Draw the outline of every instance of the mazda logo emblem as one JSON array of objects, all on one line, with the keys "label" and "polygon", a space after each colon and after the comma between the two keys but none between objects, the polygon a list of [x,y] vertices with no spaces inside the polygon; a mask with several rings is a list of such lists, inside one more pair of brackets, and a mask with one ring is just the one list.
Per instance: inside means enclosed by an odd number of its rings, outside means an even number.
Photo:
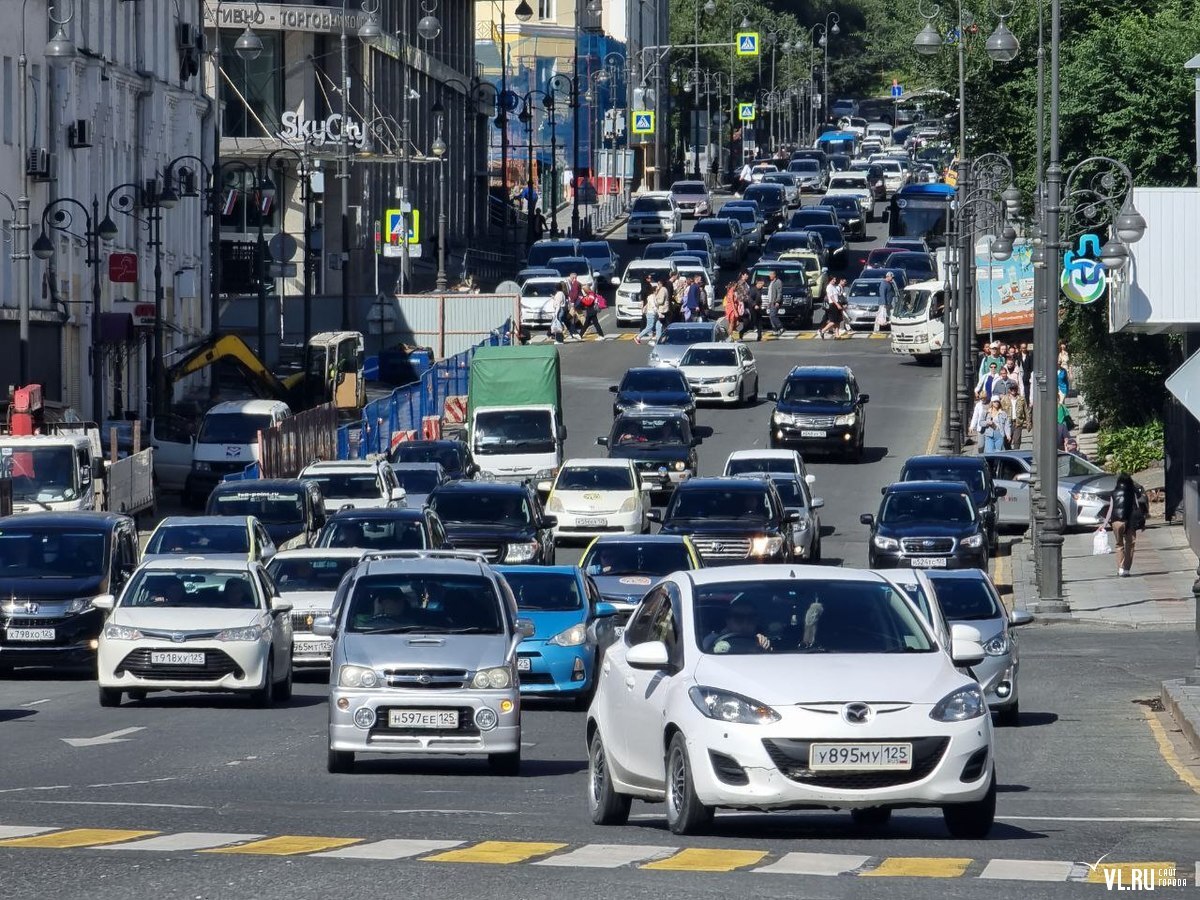
[{"label": "mazda logo emblem", "polygon": [[418,675],[416,679],[417,683],[423,685],[427,685],[431,683],[432,679],[428,674],[423,673]]},{"label": "mazda logo emblem", "polygon": [[855,702],[846,705],[843,709],[843,717],[849,724],[866,724],[871,717],[872,712],[870,708],[867,704],[859,702]]}]

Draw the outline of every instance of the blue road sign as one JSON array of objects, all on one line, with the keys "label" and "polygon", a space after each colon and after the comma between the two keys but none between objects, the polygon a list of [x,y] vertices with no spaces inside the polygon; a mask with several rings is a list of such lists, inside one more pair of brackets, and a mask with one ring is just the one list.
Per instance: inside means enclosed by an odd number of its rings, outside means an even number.
[{"label": "blue road sign", "polygon": [[898,84],[894,84],[891,89],[891,96],[894,98],[899,98],[903,96],[903,86]]}]

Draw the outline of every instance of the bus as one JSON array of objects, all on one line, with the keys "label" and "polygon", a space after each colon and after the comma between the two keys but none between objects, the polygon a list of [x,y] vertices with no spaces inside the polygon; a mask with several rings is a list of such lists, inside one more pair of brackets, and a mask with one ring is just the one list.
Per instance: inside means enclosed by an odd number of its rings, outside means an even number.
[{"label": "bus", "polygon": [[856,155],[859,137],[854,131],[827,131],[821,134],[815,143],[815,148],[823,151],[828,155],[844,154],[852,158]]},{"label": "bus", "polygon": [[893,195],[888,208],[889,238],[923,238],[932,250],[946,245],[951,225],[951,208],[956,193],[954,188],[941,183],[929,184],[909,184]]}]

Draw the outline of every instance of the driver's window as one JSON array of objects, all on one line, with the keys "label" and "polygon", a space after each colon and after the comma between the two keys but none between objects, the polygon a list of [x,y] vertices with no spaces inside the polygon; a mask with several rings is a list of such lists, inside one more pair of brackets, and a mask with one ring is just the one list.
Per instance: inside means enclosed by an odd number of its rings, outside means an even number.
[{"label": "driver's window", "polygon": [[154,436],[157,441],[168,443],[190,444],[192,440],[192,434],[187,421],[177,416],[159,416],[154,421]]},{"label": "driver's window", "polygon": [[650,625],[650,640],[661,641],[666,645],[669,658],[674,660],[678,651],[680,634],[679,624],[674,607],[664,589],[662,602]]},{"label": "driver's window", "polygon": [[646,595],[628,625],[625,635],[625,639],[628,647],[658,639],[654,636],[653,625],[660,612],[663,605],[669,605],[665,592],[662,588],[657,588]]}]

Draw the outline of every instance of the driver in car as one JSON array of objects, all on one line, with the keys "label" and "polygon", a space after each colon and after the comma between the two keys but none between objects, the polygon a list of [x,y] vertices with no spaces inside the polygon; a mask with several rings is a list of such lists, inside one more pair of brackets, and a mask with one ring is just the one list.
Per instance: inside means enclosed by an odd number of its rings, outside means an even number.
[{"label": "driver in car", "polygon": [[707,653],[724,654],[735,651],[740,652],[769,651],[773,648],[770,639],[758,631],[757,612],[751,603],[734,601],[727,614],[724,628],[709,635],[704,639],[703,648]]}]

